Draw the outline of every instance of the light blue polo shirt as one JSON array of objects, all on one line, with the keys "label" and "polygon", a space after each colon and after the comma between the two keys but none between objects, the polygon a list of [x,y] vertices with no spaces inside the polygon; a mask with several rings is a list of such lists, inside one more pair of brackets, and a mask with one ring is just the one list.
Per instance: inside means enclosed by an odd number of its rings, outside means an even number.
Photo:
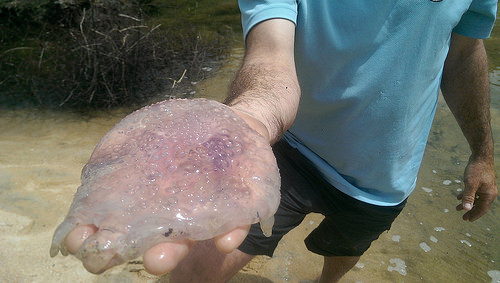
[{"label": "light blue polo shirt", "polygon": [[428,0],[350,0],[252,1],[240,0],[244,36],[256,23],[273,18],[284,18],[296,23],[295,60],[302,93],[297,119],[284,138],[293,146],[299,149],[322,173],[329,182],[343,192],[359,200],[376,205],[389,206],[398,204],[408,197],[414,188],[436,107],[444,62],[448,51],[452,31],[468,37],[485,38],[489,36],[495,20],[497,0],[443,0],[439,2]]}]

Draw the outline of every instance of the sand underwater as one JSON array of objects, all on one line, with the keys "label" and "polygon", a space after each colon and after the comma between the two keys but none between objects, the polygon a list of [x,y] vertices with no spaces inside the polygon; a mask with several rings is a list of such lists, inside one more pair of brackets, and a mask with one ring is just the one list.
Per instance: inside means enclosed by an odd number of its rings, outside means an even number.
[{"label": "sand underwater", "polygon": [[[80,180],[81,170],[97,142],[117,122],[128,113],[121,111],[104,113],[85,119],[77,115],[39,111],[16,110],[0,112],[0,241],[0,282],[168,282],[168,276],[156,277],[145,272],[139,259],[124,264],[97,276],[87,272],[76,258],[59,256],[50,259],[49,249],[53,231],[65,216]],[[455,211],[456,196],[462,188],[462,175],[469,153],[468,147],[447,107],[440,98],[435,121],[429,139],[417,186],[406,207],[389,232],[382,234],[342,282],[500,282],[500,238],[496,236],[500,233],[500,201],[496,201],[490,213],[474,223],[467,223],[461,220],[461,213]],[[273,258],[257,257],[229,282],[313,282],[321,271],[322,258],[307,251],[302,239],[321,222],[322,216],[313,214],[307,217],[301,225],[282,240]],[[201,82],[193,82],[197,88],[196,96],[221,100],[242,58],[243,50],[236,47],[228,64],[218,71],[214,78]],[[492,88],[492,123],[496,138],[500,134],[500,71],[491,71]],[[499,157],[498,137],[495,157]],[[500,168],[497,161],[496,172]]]}]

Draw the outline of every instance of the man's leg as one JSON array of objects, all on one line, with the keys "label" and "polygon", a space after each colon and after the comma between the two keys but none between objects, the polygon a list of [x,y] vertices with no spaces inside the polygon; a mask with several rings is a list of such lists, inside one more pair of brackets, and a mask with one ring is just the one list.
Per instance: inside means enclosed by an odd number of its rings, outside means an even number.
[{"label": "man's leg", "polygon": [[319,283],[331,283],[338,282],[341,278],[344,275],[351,269],[353,268],[360,258],[361,257],[355,256],[338,256],[328,257],[324,256],[324,263],[322,273],[320,278]]},{"label": "man's leg", "polygon": [[200,241],[191,249],[188,255],[170,274],[170,282],[174,283],[195,282],[215,282],[225,282],[231,278],[253,258],[254,256],[242,252],[237,249],[228,254],[223,254],[218,251],[213,241],[214,240]]}]

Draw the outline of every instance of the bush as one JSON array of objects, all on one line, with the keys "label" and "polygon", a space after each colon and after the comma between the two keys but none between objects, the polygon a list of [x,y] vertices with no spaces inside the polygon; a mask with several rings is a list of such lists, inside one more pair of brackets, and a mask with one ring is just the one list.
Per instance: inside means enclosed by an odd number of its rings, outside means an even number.
[{"label": "bush", "polygon": [[122,1],[117,0],[85,1],[70,0],[4,1],[0,0],[1,35],[0,64],[0,103],[4,105],[37,105],[50,107],[97,108],[141,103],[156,96],[160,93],[168,95],[180,77],[189,76],[191,80],[198,80],[202,76],[201,67],[215,60],[227,52],[231,36],[190,26],[164,26],[150,19],[150,16],[159,13],[160,9],[150,0]]}]

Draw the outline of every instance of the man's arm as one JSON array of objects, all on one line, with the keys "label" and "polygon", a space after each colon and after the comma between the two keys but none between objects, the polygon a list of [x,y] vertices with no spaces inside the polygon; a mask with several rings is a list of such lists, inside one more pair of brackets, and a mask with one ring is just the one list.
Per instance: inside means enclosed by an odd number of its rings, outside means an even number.
[{"label": "man's arm", "polygon": [[487,58],[482,39],[476,39],[453,34],[451,39],[450,50],[445,63],[441,87],[445,99],[469,144],[472,153],[464,174],[464,192],[457,197],[463,201],[457,206],[457,210],[463,209],[467,211],[463,216],[463,220],[474,221],[489,211],[494,200],[498,194],[495,178],[494,165],[494,152],[489,109],[490,103]]},{"label": "man's arm", "polygon": [[[295,71],[293,46],[294,42],[294,24],[288,20],[280,19],[273,19],[261,23],[255,26],[249,33],[246,40],[246,51],[243,64],[232,85],[230,94],[225,102],[253,128],[271,142],[278,140],[282,133],[292,124],[297,110],[300,93]],[[193,245],[193,241],[186,240],[179,242],[168,242],[159,244],[145,252],[143,257],[146,270],[153,274],[163,274],[174,269],[181,260],[188,255],[189,251]],[[215,245],[221,253],[231,253],[242,243],[249,231],[249,226],[238,227],[227,233],[214,238]],[[171,278],[178,279],[187,274],[193,274],[191,269],[186,274],[184,268],[199,261],[187,259],[190,264],[183,264],[171,274]],[[194,247],[199,250],[214,263],[223,258],[213,254],[214,250],[210,248],[202,249],[203,245]]]},{"label": "man's arm", "polygon": [[246,51],[242,66],[236,75],[225,103],[230,106],[254,128],[272,143],[278,140],[294,121],[300,99],[300,90],[296,75],[294,59],[294,37],[295,25],[290,21],[283,19],[272,19],[260,23],[251,29],[246,39]]}]

